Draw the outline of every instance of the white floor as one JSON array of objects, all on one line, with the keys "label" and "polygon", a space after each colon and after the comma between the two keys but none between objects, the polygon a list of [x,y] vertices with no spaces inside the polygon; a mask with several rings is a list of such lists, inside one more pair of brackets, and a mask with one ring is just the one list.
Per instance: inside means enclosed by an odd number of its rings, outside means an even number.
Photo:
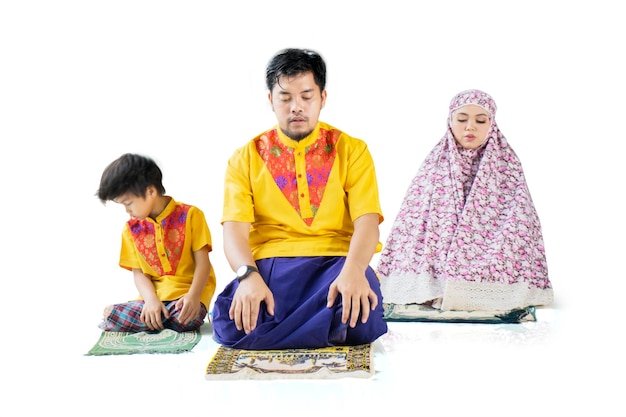
[{"label": "white floor", "polygon": [[[18,398],[6,398],[20,407],[18,415],[39,415],[52,412],[70,416],[100,416],[141,414],[214,415],[218,415],[303,416],[366,416],[396,414],[450,416],[624,416],[623,402],[617,400],[623,395],[624,345],[615,333],[596,340],[597,333],[583,317],[574,317],[563,308],[538,309],[538,322],[506,325],[389,322],[389,332],[374,344],[375,376],[370,379],[346,378],[330,380],[207,381],[204,377],[205,368],[217,347],[208,330],[191,353],[171,355],[84,356],[101,334],[95,326],[83,330],[68,347],[66,335],[57,337],[61,345],[38,346],[30,354],[28,363],[20,362],[21,373],[5,380],[5,384],[25,384]],[[600,350],[596,344],[606,343]]]}]

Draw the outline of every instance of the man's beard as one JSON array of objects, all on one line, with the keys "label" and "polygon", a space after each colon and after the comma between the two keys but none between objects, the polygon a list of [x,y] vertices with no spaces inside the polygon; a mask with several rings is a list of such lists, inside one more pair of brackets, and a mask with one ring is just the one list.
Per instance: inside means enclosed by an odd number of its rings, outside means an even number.
[{"label": "man's beard", "polygon": [[291,139],[299,142],[300,141],[308,136],[314,131],[312,130],[305,133],[296,133],[288,131],[283,131],[284,134]]}]

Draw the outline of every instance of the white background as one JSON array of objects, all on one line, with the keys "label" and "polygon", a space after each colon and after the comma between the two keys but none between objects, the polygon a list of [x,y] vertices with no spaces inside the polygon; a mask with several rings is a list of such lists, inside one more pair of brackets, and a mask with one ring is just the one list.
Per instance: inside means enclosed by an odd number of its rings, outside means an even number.
[{"label": "white background", "polygon": [[[121,230],[126,217],[123,208],[114,204],[103,206],[94,195],[104,166],[125,151],[151,155],[162,167],[167,194],[205,210],[215,245],[211,257],[218,276],[218,292],[234,275],[223,257],[221,232],[222,182],[227,159],[235,149],[276,122],[267,100],[264,79],[265,64],[278,49],[302,46],[320,51],[328,63],[328,98],[321,119],[368,143],[374,157],[386,221],[381,226],[381,240],[385,239],[408,184],[428,152],[444,134],[448,101],[459,91],[474,87],[492,94],[498,106],[497,123],[521,159],[544,232],[550,277],[554,286],[563,354],[546,358],[545,370],[554,369],[552,360],[566,360],[555,374],[533,374],[542,390],[526,392],[523,402],[546,401],[539,409],[569,416],[601,409],[600,416],[625,410],[616,395],[624,370],[621,304],[625,288],[623,183],[625,74],[623,17],[614,1],[401,1],[397,0],[353,1],[80,1],[7,1],[0,3],[0,165],[4,323],[26,335],[49,335],[68,329],[78,333],[96,327],[105,305],[135,296],[130,274],[117,266]],[[32,377],[55,381],[31,361],[14,360],[30,353],[49,363],[67,352],[83,354],[96,339],[58,346],[38,341],[14,347],[5,340],[3,363],[15,371],[15,389],[24,394]],[[584,375],[589,386],[569,383],[572,374]]]}]

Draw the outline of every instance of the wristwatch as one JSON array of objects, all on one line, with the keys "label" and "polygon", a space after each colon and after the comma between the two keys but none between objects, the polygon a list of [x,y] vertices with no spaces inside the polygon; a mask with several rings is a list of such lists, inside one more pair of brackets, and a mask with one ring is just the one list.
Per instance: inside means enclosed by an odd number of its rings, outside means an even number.
[{"label": "wristwatch", "polygon": [[248,265],[243,265],[237,269],[236,274],[236,279],[240,282],[244,279],[248,277],[252,272],[257,272],[258,274],[258,270],[256,267]]}]

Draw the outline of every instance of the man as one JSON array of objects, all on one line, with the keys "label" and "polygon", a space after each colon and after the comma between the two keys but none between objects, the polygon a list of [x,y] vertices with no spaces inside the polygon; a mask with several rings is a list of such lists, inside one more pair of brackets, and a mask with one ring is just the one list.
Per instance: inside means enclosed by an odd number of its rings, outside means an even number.
[{"label": "man", "polygon": [[386,332],[379,281],[369,264],[375,251],[380,251],[379,224],[383,221],[373,161],[366,144],[319,120],[319,115],[326,102],[326,66],[322,57],[312,50],[285,49],[273,57],[267,66],[266,81],[270,102],[279,124],[256,137],[235,152],[229,161],[225,178],[224,210],[222,219],[225,255],[237,276],[216,299],[213,312],[213,326],[216,340],[226,346],[244,349],[273,349],[319,347],[370,343]]}]

